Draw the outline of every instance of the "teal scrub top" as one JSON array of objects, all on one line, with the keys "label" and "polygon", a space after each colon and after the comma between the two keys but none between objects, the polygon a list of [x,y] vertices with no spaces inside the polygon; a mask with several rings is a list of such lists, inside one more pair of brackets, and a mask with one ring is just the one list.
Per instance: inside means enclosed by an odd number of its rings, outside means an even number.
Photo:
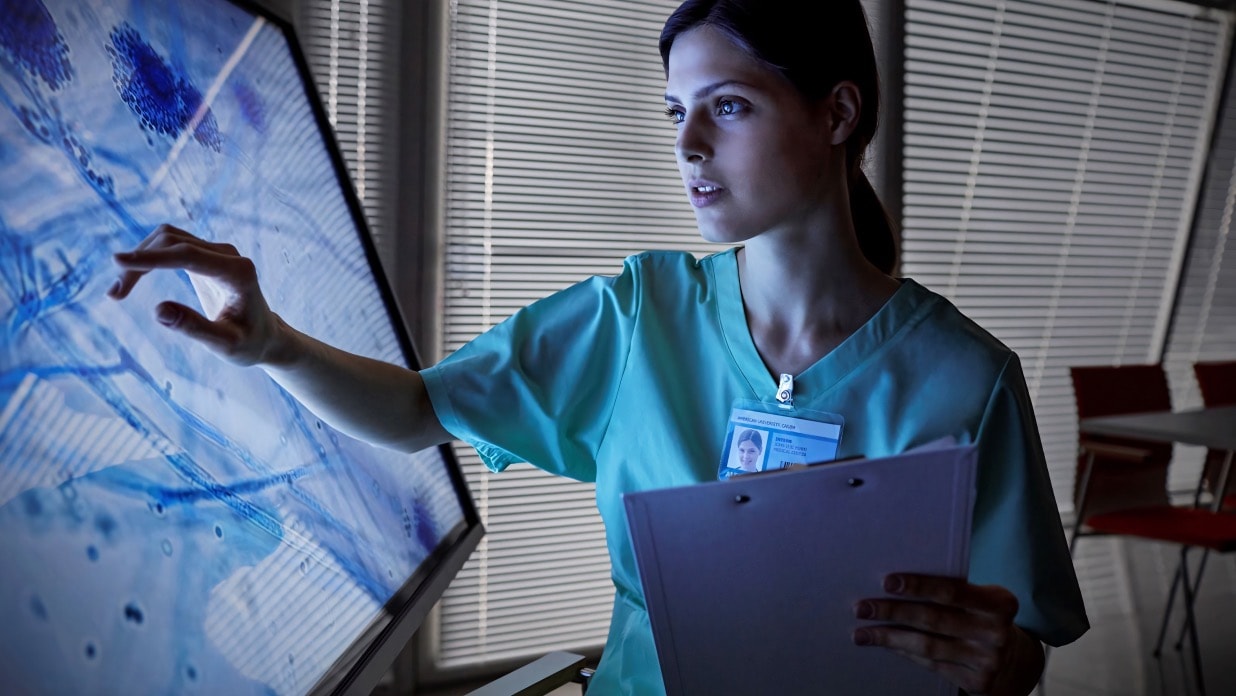
[{"label": "teal scrub top", "polygon": [[[627,492],[717,480],[730,412],[736,399],[773,403],[778,383],[760,359],[747,326],[738,277],[736,248],[701,259],[679,252],[650,252],[629,257],[616,277],[594,277],[530,305],[422,373],[436,414],[449,433],[473,446],[494,472],[521,461],[596,486],[596,501],[605,525],[616,594],[608,639],[589,694],[662,694],[664,688],[620,497]],[[845,419],[838,456],[889,456],[946,436],[979,445],[979,469],[971,545],[970,582],[1005,586],[1021,601],[1016,624],[1054,647],[1076,640],[1089,627],[1051,487],[1030,400],[1017,356],[940,296],[907,278],[889,301],[867,323],[826,356],[794,378],[794,407],[839,414]]]}]

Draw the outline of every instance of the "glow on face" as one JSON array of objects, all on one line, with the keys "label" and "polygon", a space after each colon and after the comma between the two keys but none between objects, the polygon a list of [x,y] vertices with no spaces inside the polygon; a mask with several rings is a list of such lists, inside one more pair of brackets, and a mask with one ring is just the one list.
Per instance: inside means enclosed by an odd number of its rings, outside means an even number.
[{"label": "glow on face", "polygon": [[667,114],[678,130],[676,153],[680,173],[703,237],[713,242],[738,243],[772,229],[803,222],[827,192],[826,161],[833,151],[821,109],[810,104],[785,77],[754,60],[725,35],[707,26],[683,32],[675,41],[670,53],[666,95]]}]

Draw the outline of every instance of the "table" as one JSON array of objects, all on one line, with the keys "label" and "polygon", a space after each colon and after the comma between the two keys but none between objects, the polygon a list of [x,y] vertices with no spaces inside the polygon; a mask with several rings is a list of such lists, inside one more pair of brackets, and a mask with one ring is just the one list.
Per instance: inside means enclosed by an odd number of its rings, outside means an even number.
[{"label": "table", "polygon": [[[1226,452],[1214,496],[1212,511],[1217,512],[1221,509],[1236,450],[1236,406],[1223,406],[1172,412],[1151,412],[1081,419],[1079,429],[1082,434],[1123,437],[1161,442],[1179,443],[1204,446],[1211,449]],[[1190,630],[1196,674],[1201,693],[1205,693],[1192,613],[1192,599],[1199,585],[1207,556],[1205,551],[1191,588],[1187,573],[1187,548],[1185,546],[1172,588],[1155,650],[1156,657],[1160,649],[1178,582],[1183,581],[1187,616],[1185,628]],[[1202,484],[1199,480],[1195,506],[1200,498]],[[1177,650],[1182,642],[1177,641]]]},{"label": "table", "polygon": [[1090,418],[1080,420],[1080,431],[1085,434],[1127,437],[1164,442],[1177,442],[1208,447],[1229,452],[1236,451],[1236,406],[1224,406],[1172,412],[1152,412]]},{"label": "table", "polygon": [[[1220,471],[1213,509],[1218,511],[1223,503],[1221,492],[1228,487],[1230,471],[1236,449],[1236,405],[1176,411],[1150,412],[1081,419],[1079,429],[1082,434],[1125,437],[1162,442],[1176,442],[1207,447],[1214,450],[1225,451],[1224,463]],[[1201,482],[1197,490],[1200,496]]]}]

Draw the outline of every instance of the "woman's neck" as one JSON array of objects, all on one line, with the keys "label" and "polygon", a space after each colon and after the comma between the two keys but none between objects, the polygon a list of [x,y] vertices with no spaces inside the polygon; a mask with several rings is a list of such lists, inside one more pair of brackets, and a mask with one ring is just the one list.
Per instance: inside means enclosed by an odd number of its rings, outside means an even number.
[{"label": "woman's neck", "polygon": [[807,234],[765,234],[750,240],[738,253],[739,277],[747,323],[756,347],[771,375],[775,377],[781,373],[799,374],[830,352],[870,319],[896,291],[899,283],[870,264],[861,254],[851,226],[838,229],[816,230]]}]

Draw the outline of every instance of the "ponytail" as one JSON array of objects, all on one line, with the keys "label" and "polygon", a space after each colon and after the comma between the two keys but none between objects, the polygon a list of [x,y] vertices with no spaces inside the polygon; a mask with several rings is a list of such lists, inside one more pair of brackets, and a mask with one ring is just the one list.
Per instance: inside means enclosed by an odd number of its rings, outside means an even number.
[{"label": "ponytail", "polygon": [[849,200],[853,222],[860,249],[867,260],[885,274],[892,274],[897,265],[898,255],[895,238],[895,223],[874,189],[869,179],[859,166],[853,166],[849,178]]}]

